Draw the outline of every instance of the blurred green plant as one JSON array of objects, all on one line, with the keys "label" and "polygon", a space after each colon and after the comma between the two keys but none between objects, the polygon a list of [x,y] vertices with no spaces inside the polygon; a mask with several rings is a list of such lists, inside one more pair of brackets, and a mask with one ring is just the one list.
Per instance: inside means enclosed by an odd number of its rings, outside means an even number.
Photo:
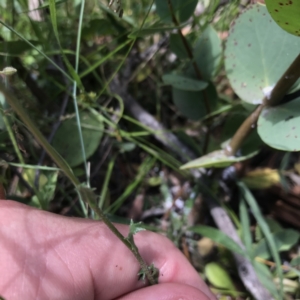
[{"label": "blurred green plant", "polygon": [[[47,210],[57,188],[65,198],[73,198],[74,188],[62,188],[58,179],[58,170],[63,171],[83,200],[80,204],[81,212],[85,217],[102,218],[139,259],[142,268],[141,277],[154,272],[142,261],[134,244],[133,235],[139,227],[133,224],[131,233],[126,239],[115,231],[105,213],[116,213],[134,191],[141,187],[150,172],[159,164],[178,171],[181,161],[157,145],[148,137],[156,133],[154,129],[125,114],[123,98],[108,89],[114,76],[126,74],[126,64],[133,52],[138,53],[149,48],[163,36],[169,38],[169,49],[162,54],[158,52],[153,54],[155,67],[140,61],[136,73],[126,75],[131,91],[138,98],[144,99],[150,110],[155,108],[158,120],[165,115],[170,115],[170,130],[176,131],[201,157],[186,163],[180,169],[201,168],[223,168],[255,156],[263,143],[282,151],[300,151],[298,139],[299,96],[293,96],[300,90],[300,39],[299,6],[296,1],[281,2],[266,0],[266,6],[259,4],[251,5],[241,12],[241,1],[194,0],[114,1],[46,1],[32,11],[28,11],[28,0],[0,1],[1,14],[0,41],[0,75],[6,84],[1,86],[1,129],[6,129],[8,134],[0,137],[0,151],[15,152],[19,162],[6,165],[30,169],[22,174],[33,193],[30,204]],[[282,271],[279,252],[289,250],[299,239],[298,233],[287,228],[273,233],[270,225],[262,215],[253,196],[245,185],[240,182],[240,218],[232,216],[242,233],[245,249],[218,230],[205,226],[190,226],[189,231],[208,237],[232,251],[244,256],[251,261],[263,283],[275,296],[283,300],[287,276]],[[138,150],[143,153],[140,164],[120,194],[111,201],[109,187],[115,176],[113,171],[119,159]],[[98,161],[97,150],[108,141],[112,156],[104,156],[99,168],[104,169],[105,174],[99,188],[100,201],[91,187],[89,161]],[[217,263],[209,263],[205,272],[209,281],[218,288],[224,288],[228,293],[235,289],[226,271]],[[58,168],[44,166],[44,161],[37,163],[38,149],[34,142],[27,142],[25,153],[15,124],[27,138],[29,131],[53,160]],[[177,245],[186,228],[187,216],[171,212],[170,236]],[[248,209],[252,210],[260,232],[259,240],[253,241],[249,228],[250,224]],[[151,94],[139,87],[149,77],[156,93]],[[190,131],[198,133],[194,140],[181,129],[182,119],[186,120]],[[232,98],[222,91],[223,81],[228,88],[227,78],[236,96]],[[44,137],[54,123],[60,124],[49,142]],[[264,260],[271,258],[275,261],[276,272],[272,273]],[[68,103],[60,115],[63,96],[73,99],[73,106]],[[14,69],[18,70],[18,76],[7,77]],[[216,132],[221,124],[225,124],[220,136]],[[279,279],[280,289],[275,285],[271,278]],[[88,202],[94,213],[90,213],[85,202]],[[288,93],[289,102],[281,102]],[[33,18],[31,12],[36,12],[39,18]],[[288,269],[298,277],[297,270]],[[19,116],[9,110],[9,104]],[[166,188],[166,184],[159,181],[160,186]],[[45,171],[38,175],[36,170]]]}]

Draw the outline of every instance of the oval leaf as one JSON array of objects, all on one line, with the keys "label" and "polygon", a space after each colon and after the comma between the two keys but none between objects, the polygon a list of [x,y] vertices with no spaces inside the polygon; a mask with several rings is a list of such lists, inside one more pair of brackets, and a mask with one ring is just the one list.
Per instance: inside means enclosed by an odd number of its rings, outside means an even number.
[{"label": "oval leaf", "polygon": [[[59,128],[53,140],[53,146],[62,156],[68,163],[72,167],[76,166],[84,162],[81,149],[80,144],[78,129],[75,117],[74,118],[68,119],[63,122]],[[81,112],[80,115],[81,124],[84,143],[87,158],[91,156],[95,151],[99,145],[103,132],[103,125],[95,116],[90,113],[86,112]]]},{"label": "oval leaf", "polygon": [[225,66],[227,75],[234,90],[241,99],[252,104],[260,104],[265,95],[276,83],[299,53],[300,45],[300,39],[284,31],[275,23],[265,7],[257,4],[245,11],[233,24],[226,44],[225,57]]},{"label": "oval leaf", "polygon": [[233,283],[227,270],[222,267],[217,263],[213,262],[212,262],[205,265],[205,269],[204,272],[206,276],[210,283],[219,288],[234,291],[235,287]]},{"label": "oval leaf", "polygon": [[[192,15],[195,9],[198,2],[198,0],[171,0],[172,7],[175,14],[176,19],[181,23],[187,21]],[[168,2],[169,1],[163,0],[155,0],[156,8],[156,10],[159,16],[163,22],[172,22],[172,18],[169,7]]]},{"label": "oval leaf", "polygon": [[266,5],[268,10],[270,14],[278,25],[285,30],[293,35],[300,36],[300,0],[293,1],[285,0],[279,1],[281,0],[265,0]]},{"label": "oval leaf", "polygon": [[171,85],[175,88],[182,90],[189,91],[200,91],[205,89],[208,85],[208,83],[203,81],[198,80],[189,78],[181,75],[171,74],[164,74],[162,78],[165,84]]},{"label": "oval leaf", "polygon": [[[186,59],[189,57],[188,54],[188,53],[183,43],[182,39],[179,34],[171,34],[170,37],[170,47],[171,51],[175,53],[178,57],[182,59]],[[189,45],[189,43],[188,36],[186,36],[186,39]]]},{"label": "oval leaf", "polygon": [[205,95],[202,91],[186,91],[178,89],[173,87],[172,91],[174,104],[176,105],[181,113],[188,118],[192,120],[199,120],[207,115],[206,111],[205,102],[205,96],[209,101],[210,107],[212,111],[216,108],[216,105],[218,100],[218,96],[215,87],[210,83],[205,91]]},{"label": "oval leaf", "polygon": [[[211,79],[215,75],[218,68],[221,62],[222,54],[222,50],[221,41],[215,29],[210,25],[203,31],[203,32],[196,42],[193,51],[194,57],[202,75],[203,79],[207,80]],[[188,69],[195,77],[196,75],[194,69],[192,66]]]},{"label": "oval leaf", "polygon": [[[298,232],[292,229],[288,229],[277,232],[276,232],[272,234],[276,247],[277,252],[284,251],[288,251],[292,246],[296,244],[299,239],[300,235]],[[265,239],[262,239],[257,245],[255,249],[255,256],[258,256],[262,258],[267,259],[271,257],[271,254],[267,243]]]},{"label": "oval leaf", "polygon": [[259,135],[264,142],[270,146],[276,149],[287,151],[300,151],[300,109],[299,111],[300,103],[300,98],[297,99],[279,106],[271,107],[264,108],[260,115],[257,126]]}]

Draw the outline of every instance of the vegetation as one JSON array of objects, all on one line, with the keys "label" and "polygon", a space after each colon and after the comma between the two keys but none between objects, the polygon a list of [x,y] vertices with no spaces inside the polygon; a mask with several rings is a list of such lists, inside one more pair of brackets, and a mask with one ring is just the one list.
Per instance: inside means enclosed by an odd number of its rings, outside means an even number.
[{"label": "vegetation", "polygon": [[[87,0],[46,0],[35,6],[31,0],[0,1],[1,14],[0,23],[0,129],[2,169],[0,192],[2,197],[19,201],[35,207],[68,216],[102,219],[139,260],[142,269],[141,276],[154,285],[155,266],[145,264],[134,243],[133,235],[144,228],[165,234],[179,247],[220,299],[299,299],[299,256],[297,251],[299,235],[299,169],[300,71],[300,4],[295,1],[256,1],[182,0],[99,1]],[[131,224],[129,237],[123,238],[111,222]]]}]

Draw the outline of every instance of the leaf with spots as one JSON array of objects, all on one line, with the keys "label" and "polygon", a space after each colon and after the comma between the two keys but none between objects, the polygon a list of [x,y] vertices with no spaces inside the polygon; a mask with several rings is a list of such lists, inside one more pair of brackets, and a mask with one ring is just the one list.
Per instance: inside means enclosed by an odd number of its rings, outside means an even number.
[{"label": "leaf with spots", "polygon": [[296,99],[279,106],[265,108],[260,115],[257,126],[258,130],[258,133],[263,141],[270,146],[276,149],[287,151],[300,151],[300,109],[299,111],[300,103],[300,97]]},{"label": "leaf with spots", "polygon": [[300,36],[300,0],[266,0],[265,2],[268,10],[270,14],[277,24],[282,28],[293,35]]},{"label": "leaf with spots", "polygon": [[236,93],[243,101],[254,104],[260,104],[266,93],[275,85],[278,80],[290,65],[299,53],[300,45],[300,39],[282,30],[272,19],[265,6],[257,4],[252,6],[242,14],[232,25],[226,45],[225,56],[225,66],[227,75],[233,88]]}]

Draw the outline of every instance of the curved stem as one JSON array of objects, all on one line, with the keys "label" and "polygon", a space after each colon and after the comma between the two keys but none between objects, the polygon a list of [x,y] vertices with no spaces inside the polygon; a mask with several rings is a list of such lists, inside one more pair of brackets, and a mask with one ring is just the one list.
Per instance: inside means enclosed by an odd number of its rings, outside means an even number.
[{"label": "curved stem", "polygon": [[97,205],[95,193],[91,189],[80,184],[79,180],[73,173],[71,169],[65,161],[60,155],[49,143],[45,138],[20,104],[14,95],[6,89],[4,85],[0,81],[0,90],[5,96],[7,101],[14,110],[17,113],[29,130],[57,165],[65,174],[74,185],[77,189],[79,193],[82,198],[96,213],[109,228],[125,245],[131,251],[138,261],[141,267],[144,274],[145,274],[151,285],[157,283],[148,266],[139,253],[138,248],[121,234],[118,230]]},{"label": "curved stem", "polygon": [[265,96],[262,102],[262,104],[257,107],[254,112],[247,117],[247,118],[238,129],[235,134],[232,138],[230,142],[229,146],[226,152],[228,156],[234,155],[241,146],[246,137],[248,136],[253,127],[256,123],[261,112],[264,107],[269,106],[273,106],[279,104],[282,100],[284,96],[287,92],[300,77],[300,54],[299,54],[275,85],[270,95]]}]

